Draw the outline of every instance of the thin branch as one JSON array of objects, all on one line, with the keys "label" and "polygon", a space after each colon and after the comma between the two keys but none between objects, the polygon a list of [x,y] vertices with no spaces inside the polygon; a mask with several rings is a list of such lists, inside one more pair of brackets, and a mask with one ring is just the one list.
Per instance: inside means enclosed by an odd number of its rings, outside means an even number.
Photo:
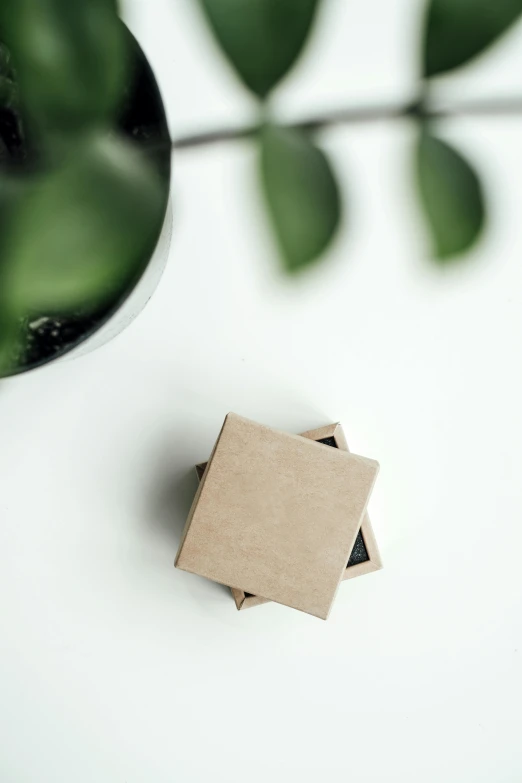
[{"label": "thin branch", "polygon": [[[522,114],[522,97],[485,99],[454,104],[427,105],[415,101],[402,104],[382,104],[371,106],[356,107],[342,110],[336,110],[291,123],[286,123],[288,127],[309,131],[340,125],[388,121],[411,117],[425,120],[468,116],[473,117],[506,116]],[[177,150],[243,139],[254,136],[259,128],[258,124],[233,128],[224,128],[174,139],[173,148]]]},{"label": "thin branch", "polygon": [[461,116],[484,117],[497,116],[501,117],[520,114],[522,113],[522,97],[507,97],[505,98],[497,98],[485,99],[463,102],[459,104],[451,104],[436,106],[426,109],[424,113],[426,117],[431,118],[459,117]]},{"label": "thin branch", "polygon": [[176,149],[182,149],[208,145],[222,142],[240,140],[255,135],[259,126],[253,125],[249,126],[236,128],[218,129],[212,131],[174,139],[173,146]]}]

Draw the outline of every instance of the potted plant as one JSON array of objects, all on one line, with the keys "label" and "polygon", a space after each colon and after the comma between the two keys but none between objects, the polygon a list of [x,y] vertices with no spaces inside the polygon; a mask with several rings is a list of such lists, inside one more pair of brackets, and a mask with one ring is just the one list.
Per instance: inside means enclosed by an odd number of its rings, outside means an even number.
[{"label": "potted plant", "polygon": [[167,258],[170,230],[169,200],[171,145],[163,102],[153,73],[141,48],[119,18],[115,0],[91,0],[86,4],[70,0],[3,0],[0,9],[0,377],[24,372],[110,338],[128,323],[150,296]]},{"label": "potted plant", "polygon": [[487,202],[480,174],[465,153],[439,133],[439,121],[447,117],[510,114],[521,109],[517,98],[438,103],[436,80],[474,61],[522,17],[522,0],[498,0],[493,13],[490,0],[427,0],[419,38],[419,60],[412,95],[403,103],[339,108],[289,123],[280,120],[272,97],[306,49],[323,2],[314,0],[200,0],[196,3],[240,83],[257,101],[258,113],[248,126],[217,129],[171,141],[158,88],[142,51],[118,18],[117,0],[0,0],[0,376],[19,373],[106,340],[128,323],[154,288],[167,253],[170,226],[168,207],[171,149],[247,139],[257,148],[259,182],[283,270],[294,276],[308,270],[324,257],[345,217],[343,191],[328,152],[322,149],[321,130],[339,124],[406,121],[411,127],[409,178],[427,228],[433,258],[443,267],[468,253],[482,235],[487,219]]}]

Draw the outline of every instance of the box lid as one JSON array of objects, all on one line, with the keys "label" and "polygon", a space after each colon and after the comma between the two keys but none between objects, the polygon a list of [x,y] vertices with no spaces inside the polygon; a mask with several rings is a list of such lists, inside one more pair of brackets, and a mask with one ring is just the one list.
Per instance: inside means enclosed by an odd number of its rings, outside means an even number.
[{"label": "box lid", "polygon": [[230,413],[226,419],[191,510],[176,561],[179,568],[326,619],[333,601],[360,526],[378,470],[376,461],[325,446],[303,437],[274,430]]}]

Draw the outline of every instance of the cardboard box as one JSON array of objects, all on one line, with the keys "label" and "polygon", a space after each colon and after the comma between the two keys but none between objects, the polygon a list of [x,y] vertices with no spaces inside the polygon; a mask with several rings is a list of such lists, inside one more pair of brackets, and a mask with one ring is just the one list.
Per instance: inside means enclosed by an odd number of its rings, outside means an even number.
[{"label": "cardboard box", "polygon": [[[244,594],[242,605],[248,600],[252,606],[268,598],[326,620],[365,519],[366,508],[378,470],[377,462],[350,453],[346,448],[331,448],[328,439],[336,436],[328,427],[320,431],[322,444],[308,433],[304,437],[276,431],[230,413],[226,419],[200,483],[185,529],[176,560],[177,567],[227,585]],[[367,560],[352,566],[367,569]],[[374,547],[374,538],[370,536],[370,549]],[[341,441],[342,431],[336,434]]]},{"label": "cardboard box", "polygon": [[[369,516],[365,513],[361,527],[357,536],[343,576],[343,581],[382,569],[382,562],[378,547]],[[350,451],[340,422],[328,425],[302,433],[302,436],[334,448]],[[271,600],[246,593],[242,590],[230,587],[238,611],[269,603]],[[197,477],[200,482],[209,463],[205,462],[195,466]]]}]

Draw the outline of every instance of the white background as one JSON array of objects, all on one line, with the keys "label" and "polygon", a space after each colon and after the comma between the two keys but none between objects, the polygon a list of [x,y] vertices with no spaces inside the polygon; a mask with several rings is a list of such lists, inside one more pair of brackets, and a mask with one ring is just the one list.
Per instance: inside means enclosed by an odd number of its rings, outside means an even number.
[{"label": "white background", "polygon": [[[323,266],[297,283],[281,278],[255,190],[255,152],[249,143],[185,151],[174,160],[175,229],[169,266],[149,307],[124,334],[92,355],[0,384],[0,775],[1,783],[240,783],[336,781],[422,783],[517,783],[521,782],[522,620],[522,394],[522,119],[467,120],[440,126],[480,169],[490,202],[490,223],[480,247],[455,268],[442,272],[428,261],[428,245],[411,192],[411,152],[414,130],[407,122],[335,129],[320,137],[342,175],[349,218]],[[238,613],[225,588],[173,569],[179,534],[196,486],[192,465],[206,458],[228,410],[295,432],[341,419],[353,450],[381,461],[381,471],[370,509],[386,569],[344,584],[327,623],[274,604]],[[414,93],[421,3],[414,0],[326,0],[311,49],[278,94],[273,110],[288,118],[353,103],[409,99]],[[126,16],[157,70],[175,136],[251,119],[255,108],[218,55],[192,0],[131,0]],[[436,88],[454,99],[522,92],[522,32],[520,27],[473,67]]]}]

